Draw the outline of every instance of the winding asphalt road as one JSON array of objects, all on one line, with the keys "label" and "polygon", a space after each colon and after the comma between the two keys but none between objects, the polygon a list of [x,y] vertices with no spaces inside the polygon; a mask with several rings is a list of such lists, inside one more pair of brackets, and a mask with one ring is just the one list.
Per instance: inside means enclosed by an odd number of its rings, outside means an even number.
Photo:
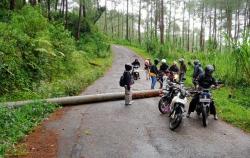
[{"label": "winding asphalt road", "polygon": [[[117,101],[75,106],[69,108],[63,117],[59,120],[48,124],[46,128],[59,130],[58,155],[59,158],[147,158],[168,158],[172,157],[183,158],[205,158],[209,157],[228,158],[250,158],[250,135],[221,121],[214,121],[210,116],[208,127],[204,129],[201,124],[201,120],[193,113],[189,119],[184,118],[181,126],[175,131],[171,131],[168,126],[168,117],[160,114],[157,105],[160,98],[151,98],[147,99],[136,100],[132,106],[124,106],[124,101]],[[133,52],[126,48],[119,46],[112,46],[114,57],[114,61],[113,66],[105,76],[97,81],[85,91],[82,95],[87,94],[94,94],[108,92],[119,92],[124,90],[119,85],[119,79],[124,69],[124,64],[138,58]],[[145,80],[143,76],[140,81],[136,81],[133,90],[150,89],[150,82]],[[141,75],[145,74],[141,71]]]}]

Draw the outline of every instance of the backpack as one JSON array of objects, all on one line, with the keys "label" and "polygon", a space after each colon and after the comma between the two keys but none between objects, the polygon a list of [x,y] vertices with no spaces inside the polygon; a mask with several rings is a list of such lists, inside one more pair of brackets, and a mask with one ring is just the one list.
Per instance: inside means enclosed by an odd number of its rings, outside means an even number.
[{"label": "backpack", "polygon": [[124,79],[124,75],[123,74],[120,78],[119,85],[122,87],[126,86],[125,85]]}]

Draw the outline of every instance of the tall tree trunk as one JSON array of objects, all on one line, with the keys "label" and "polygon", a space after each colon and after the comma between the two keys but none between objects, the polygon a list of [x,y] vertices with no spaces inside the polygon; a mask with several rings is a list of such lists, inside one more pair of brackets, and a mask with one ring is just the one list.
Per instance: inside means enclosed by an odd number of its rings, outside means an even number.
[{"label": "tall tree trunk", "polygon": [[213,38],[214,42],[217,42],[217,11],[216,13],[217,9],[215,5],[214,10],[214,20],[213,25],[214,23],[213,30]]},{"label": "tall tree trunk", "polygon": [[23,0],[22,4],[23,6],[26,5],[26,0]]},{"label": "tall tree trunk", "polygon": [[185,20],[185,10],[186,4],[184,0],[183,2],[183,15],[182,28],[182,47],[184,50],[185,46],[185,36],[184,34],[185,30],[184,32]]},{"label": "tall tree trunk", "polygon": [[62,0],[62,15],[64,18],[65,10],[65,0]]},{"label": "tall tree trunk", "polygon": [[146,38],[148,41],[149,37],[149,31],[150,33],[149,28],[149,13],[150,15],[149,6],[149,1],[147,1],[147,9],[146,7],[147,11],[146,22]]},{"label": "tall tree trunk", "polygon": [[231,34],[232,30],[232,10],[229,5],[231,4],[227,4],[226,13],[227,22],[226,23],[227,29],[227,33],[230,39],[231,37],[232,39],[232,32]]},{"label": "tall tree trunk", "polygon": [[76,37],[78,41],[80,38],[81,25],[82,17],[82,7],[83,3],[82,5],[82,0],[80,0],[79,5],[79,13],[78,22],[77,33]]},{"label": "tall tree trunk", "polygon": [[16,5],[16,0],[10,0],[10,10],[14,10]]},{"label": "tall tree trunk", "polygon": [[[188,20],[188,27],[187,40],[187,50],[190,51],[190,11],[191,13],[190,8],[189,6],[189,10],[188,13],[189,11]],[[190,0],[189,0],[189,4],[190,2]]]},{"label": "tall tree trunk", "polygon": [[163,44],[164,44],[164,5],[163,0],[161,0],[161,13],[160,28],[160,43]]},{"label": "tall tree trunk", "polygon": [[51,12],[50,14],[51,1],[49,0],[47,0],[47,9],[48,19],[51,20]]},{"label": "tall tree trunk", "polygon": [[155,29],[154,27],[155,31],[154,30],[155,33],[155,39],[159,38],[157,36],[157,32],[158,18],[158,5],[157,0],[155,0],[155,20],[154,18],[155,22]]},{"label": "tall tree trunk", "polygon": [[176,10],[174,7],[174,16],[173,23],[172,36],[173,40],[172,38],[173,42],[174,47],[176,43],[175,42],[175,30],[176,16]]},{"label": "tall tree trunk", "polygon": [[120,12],[118,10],[118,38],[120,38]]},{"label": "tall tree trunk", "polygon": [[203,1],[202,7],[201,11],[202,10],[201,24],[200,33],[200,47],[201,51],[204,51],[203,35],[204,27],[203,29],[204,19],[204,3]]},{"label": "tall tree trunk", "polygon": [[65,28],[67,28],[68,24],[68,0],[65,0],[65,8],[66,6],[65,15]]},{"label": "tall tree trunk", "polygon": [[[221,34],[222,30],[220,27],[220,37],[219,35],[220,41],[220,52],[222,52],[222,37],[221,35],[222,33]],[[222,23],[222,9],[220,9],[220,23]]]},{"label": "tall tree trunk", "polygon": [[138,39],[140,45],[141,43],[141,29],[140,31],[141,23],[141,6],[142,0],[140,0],[139,3],[139,15],[138,19],[139,17],[138,22]]},{"label": "tall tree trunk", "polygon": [[29,3],[33,6],[37,5],[36,4],[36,0],[29,0]]},{"label": "tall tree trunk", "polygon": [[104,16],[104,31],[107,35],[107,10],[108,12],[107,7],[107,0],[105,0],[105,8],[106,8]]},{"label": "tall tree trunk", "polygon": [[131,14],[132,18],[131,16],[132,20],[132,22],[131,26],[132,24],[131,29],[131,37],[130,37],[132,41],[134,37],[134,12],[133,14],[134,10],[133,0],[131,0],[132,8],[132,16]]},{"label": "tall tree trunk", "polygon": [[237,16],[238,22],[237,27],[238,25],[237,32],[237,41],[238,39],[240,35],[239,36],[240,32],[240,10],[238,10]]},{"label": "tall tree trunk", "polygon": [[169,16],[168,20],[169,18],[168,31],[168,39],[170,42],[170,29],[172,21],[171,20],[172,6],[172,0],[170,0],[170,11]]},{"label": "tall tree trunk", "polygon": [[209,9],[209,38],[211,41],[212,31],[212,20],[211,13],[211,9]]},{"label": "tall tree trunk", "polygon": [[127,11],[126,20],[126,40],[129,40],[129,18],[128,15],[129,17],[128,12],[128,8],[129,4],[128,0],[127,1],[127,9],[126,13]]},{"label": "tall tree trunk", "polygon": [[[153,0],[150,0],[150,7],[151,5],[150,10],[150,38],[152,42],[153,39]],[[142,0],[140,0],[140,1],[141,1]]]},{"label": "tall tree trunk", "polygon": [[247,24],[247,20],[248,14],[247,16],[248,13],[247,2],[244,10],[244,22],[243,26],[244,34],[245,34]]},{"label": "tall tree trunk", "polygon": [[235,28],[234,33],[234,39],[236,42],[237,38],[237,19],[238,15],[237,17],[238,11],[238,9],[236,9],[235,14],[235,26],[234,30]]},{"label": "tall tree trunk", "polygon": [[58,7],[58,0],[55,0],[55,11],[57,11]]},{"label": "tall tree trunk", "polygon": [[125,18],[123,13],[125,12],[124,6],[125,7],[124,3],[122,1],[123,5],[122,16],[122,38],[124,38],[124,18]]},{"label": "tall tree trunk", "polygon": [[193,18],[192,29],[193,27],[192,36],[192,52],[194,52],[195,41],[194,37],[195,39],[194,26],[194,22],[195,12],[193,12]]}]

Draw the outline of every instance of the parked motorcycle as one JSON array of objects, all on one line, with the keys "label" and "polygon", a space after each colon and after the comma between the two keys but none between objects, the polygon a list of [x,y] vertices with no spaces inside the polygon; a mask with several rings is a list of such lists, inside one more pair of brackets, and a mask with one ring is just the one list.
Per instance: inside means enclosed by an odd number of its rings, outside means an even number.
[{"label": "parked motorcycle", "polygon": [[163,85],[165,85],[163,90],[162,91],[162,96],[160,100],[159,101],[158,105],[159,111],[163,114],[169,113],[170,111],[170,105],[174,96],[176,96],[178,92],[178,88],[176,83],[170,82],[170,80],[168,80],[166,84]]},{"label": "parked motorcycle", "polygon": [[177,95],[173,98],[170,106],[171,108],[171,112],[169,116],[170,117],[169,122],[169,128],[172,130],[176,129],[181,123],[182,121],[183,114],[185,111],[185,106],[188,104],[187,95],[188,94],[184,87],[184,83],[182,82],[179,84],[178,91]]},{"label": "parked motorcycle", "polygon": [[210,93],[209,89],[204,89],[200,92],[199,93],[199,101],[196,106],[196,111],[199,117],[200,114],[202,114],[202,122],[204,127],[206,127],[208,123],[208,119],[207,119],[210,112],[210,104],[212,101],[211,97],[211,93]]},{"label": "parked motorcycle", "polygon": [[135,80],[136,80],[140,79],[139,68],[138,64],[137,66],[136,64],[134,67],[133,65],[132,75],[134,79]]}]

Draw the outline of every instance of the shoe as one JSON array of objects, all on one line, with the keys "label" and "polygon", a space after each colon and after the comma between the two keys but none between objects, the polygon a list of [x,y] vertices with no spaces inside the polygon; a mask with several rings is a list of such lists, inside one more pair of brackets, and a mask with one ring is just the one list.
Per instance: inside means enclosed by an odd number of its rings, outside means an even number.
[{"label": "shoe", "polygon": [[187,113],[186,117],[189,118],[190,117],[190,113]]},{"label": "shoe", "polygon": [[131,105],[135,102],[133,101],[132,101],[128,104]]},{"label": "shoe", "polygon": [[218,116],[216,115],[214,115],[214,120],[218,120]]}]

